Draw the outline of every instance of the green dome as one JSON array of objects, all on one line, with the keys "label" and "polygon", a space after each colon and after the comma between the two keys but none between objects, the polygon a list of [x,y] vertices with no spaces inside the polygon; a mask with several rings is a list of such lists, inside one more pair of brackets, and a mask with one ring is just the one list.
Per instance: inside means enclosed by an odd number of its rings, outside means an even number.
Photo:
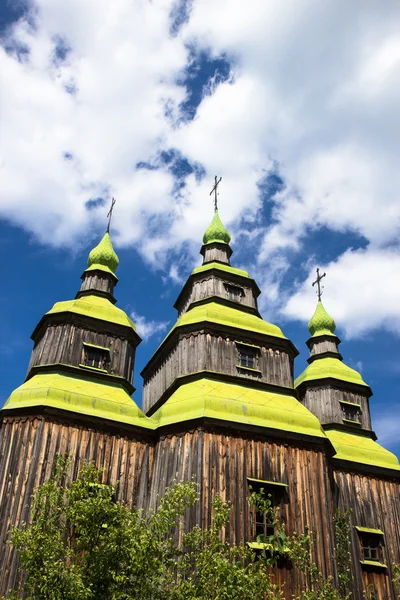
[{"label": "green dome", "polygon": [[90,251],[88,259],[88,265],[89,269],[100,268],[105,267],[113,273],[115,273],[119,263],[118,255],[115,253],[108,231],[103,237],[99,244]]},{"label": "green dome", "polygon": [[312,337],[323,335],[333,335],[336,328],[336,325],[334,320],[326,311],[320,299],[319,300],[314,314],[309,323],[308,328]]},{"label": "green dome", "polygon": [[229,244],[231,237],[229,233],[224,226],[221,221],[217,210],[215,210],[214,216],[211,223],[207,229],[203,237],[203,243],[208,244],[216,242],[221,243]]}]

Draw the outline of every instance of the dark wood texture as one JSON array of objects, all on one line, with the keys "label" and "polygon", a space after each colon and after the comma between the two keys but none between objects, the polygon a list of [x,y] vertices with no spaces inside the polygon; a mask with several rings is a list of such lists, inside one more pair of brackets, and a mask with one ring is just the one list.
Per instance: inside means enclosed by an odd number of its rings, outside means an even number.
[{"label": "dark wood texture", "polygon": [[371,430],[371,422],[368,396],[360,393],[353,392],[333,387],[322,386],[320,387],[307,387],[301,397],[301,401],[311,412],[317,416],[321,423],[343,423],[343,413],[340,400],[357,404],[361,406],[360,422],[363,429]]},{"label": "dark wood texture", "polygon": [[238,333],[236,340],[231,337],[211,334],[203,331],[180,335],[178,342],[169,352],[145,377],[143,391],[143,410],[147,413],[177,377],[205,370],[232,375],[247,379],[254,378],[263,382],[289,387],[293,387],[293,359],[284,351],[262,345],[256,357],[255,369],[260,373],[237,369],[240,363],[239,354],[239,347],[235,341],[255,343],[248,332]]},{"label": "dark wood texture", "polygon": [[126,338],[78,326],[72,323],[64,324],[51,324],[44,330],[43,335],[35,344],[28,369],[28,374],[32,366],[60,363],[77,366],[83,362],[83,342],[93,344],[110,349],[110,373],[121,376],[132,382],[135,353],[135,348]]},{"label": "dark wood texture", "polygon": [[[354,599],[361,600],[368,584],[375,585],[378,600],[393,600],[397,597],[392,582],[392,564],[400,562],[400,486],[398,481],[388,479],[372,477],[344,471],[338,471],[334,474],[337,487],[339,508],[345,509],[352,508],[351,520],[352,524],[351,539],[353,594]],[[383,557],[388,570],[366,570],[360,563],[361,555],[360,538],[353,526],[359,526],[382,530],[385,534],[384,540]]]},{"label": "dark wood texture", "polygon": [[4,418],[0,430],[0,597],[19,580],[18,565],[15,553],[7,542],[10,528],[28,520],[31,495],[38,486],[51,476],[54,462],[59,455],[68,456],[71,460],[68,473],[68,478],[76,478],[80,468],[85,461],[93,461],[98,468],[104,469],[104,482],[116,483],[120,482],[118,490],[120,500],[128,504],[146,508],[149,488],[149,476],[152,467],[153,447],[132,437],[113,435],[101,430],[70,425],[71,424],[40,418],[10,418]]},{"label": "dark wood texture", "polygon": [[115,284],[115,278],[110,275],[105,273],[101,271],[91,271],[84,273],[80,291],[85,292],[92,290],[98,290],[113,297],[114,288]]}]

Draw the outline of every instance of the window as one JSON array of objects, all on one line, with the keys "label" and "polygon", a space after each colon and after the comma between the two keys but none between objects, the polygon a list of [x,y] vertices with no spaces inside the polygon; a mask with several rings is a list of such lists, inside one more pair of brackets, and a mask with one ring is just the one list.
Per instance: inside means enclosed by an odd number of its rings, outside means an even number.
[{"label": "window", "polygon": [[[259,493],[263,490],[263,494],[270,499],[272,507],[278,507],[282,502],[288,485],[279,482],[265,481],[252,478],[247,478],[248,484],[250,491],[255,491]],[[271,515],[256,510],[255,515],[255,538],[261,535],[269,537],[275,534],[275,527],[273,522],[271,522]]]},{"label": "window", "polygon": [[380,530],[379,530],[356,526],[356,530],[358,531],[361,551],[361,557],[360,562],[364,565],[385,567],[383,560],[383,549],[384,533]]},{"label": "window", "polygon": [[361,423],[361,407],[357,404],[344,401],[340,401],[342,412],[342,416],[343,420],[357,423]]},{"label": "window", "polygon": [[228,284],[224,284],[227,296],[228,299],[232,301],[240,302],[241,298],[245,296],[243,288],[236,286]]},{"label": "window", "polygon": [[249,368],[255,368],[255,361],[256,355],[255,351],[248,348],[243,347],[239,349],[240,361],[240,366],[243,366]]},{"label": "window", "polygon": [[110,353],[109,349],[85,343],[83,345],[83,366],[104,370],[108,371],[110,363]]}]

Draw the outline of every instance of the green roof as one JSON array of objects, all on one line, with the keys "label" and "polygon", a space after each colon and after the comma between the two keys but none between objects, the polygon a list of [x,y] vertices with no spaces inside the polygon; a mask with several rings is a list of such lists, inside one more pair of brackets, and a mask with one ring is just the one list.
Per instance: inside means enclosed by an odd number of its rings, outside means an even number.
[{"label": "green roof", "polygon": [[119,263],[118,255],[115,252],[108,232],[107,231],[97,246],[90,251],[88,258],[88,265],[89,269],[97,268],[97,269],[110,271],[114,275]]},{"label": "green roof", "polygon": [[8,409],[15,409],[27,407],[43,406],[70,411],[82,414],[143,427],[147,429],[154,429],[155,426],[151,418],[146,417],[119,382],[101,381],[93,376],[89,377],[87,373],[83,376],[73,374],[53,373],[38,373],[19,387],[13,391],[3,408]]},{"label": "green roof", "polygon": [[319,300],[314,314],[309,323],[308,328],[312,337],[315,337],[323,335],[328,335],[333,336],[336,326],[334,319],[329,315],[322,304],[321,300]]},{"label": "green roof", "polygon": [[203,322],[214,323],[237,328],[248,331],[276,337],[283,339],[287,339],[279,327],[269,323],[257,316],[232,307],[225,306],[216,302],[209,302],[202,304],[193,306],[190,310],[181,315],[171,331],[178,327]]},{"label": "green roof", "polygon": [[317,418],[309,411],[293,396],[248,387],[237,384],[216,381],[206,378],[182,384],[156,412],[153,416],[154,420],[161,426],[204,417],[225,421],[281,430],[321,438],[325,435]]},{"label": "green roof", "polygon": [[344,364],[340,359],[331,357],[325,357],[314,360],[295,381],[295,387],[299,387],[303,382],[317,380],[327,378],[331,378],[367,387],[369,386],[363,381],[362,377],[358,372]]},{"label": "green roof", "polygon": [[67,312],[79,314],[102,320],[108,322],[128,327],[136,331],[135,325],[125,312],[114,305],[106,298],[95,295],[88,295],[72,300],[59,302],[55,303],[51,310],[45,313],[49,315],[58,313]]},{"label": "green roof", "polygon": [[332,429],[327,429],[325,433],[334,446],[336,453],[333,458],[359,463],[361,464],[393,469],[400,471],[399,461],[395,455],[381,446],[371,438],[361,434],[345,432],[340,430]]},{"label": "green roof", "polygon": [[382,530],[378,529],[369,528],[360,526],[355,526],[355,529],[360,532],[363,533],[368,533],[378,535],[384,535],[384,533]]},{"label": "green roof", "polygon": [[217,210],[215,210],[213,219],[211,223],[204,234],[203,239],[203,244],[210,244],[215,242],[229,244],[231,237],[221,221]]},{"label": "green roof", "polygon": [[244,270],[236,268],[226,264],[215,262],[210,262],[197,267],[192,271],[192,275],[206,271],[212,269],[217,269],[225,272],[244,277],[249,278],[248,273]]}]

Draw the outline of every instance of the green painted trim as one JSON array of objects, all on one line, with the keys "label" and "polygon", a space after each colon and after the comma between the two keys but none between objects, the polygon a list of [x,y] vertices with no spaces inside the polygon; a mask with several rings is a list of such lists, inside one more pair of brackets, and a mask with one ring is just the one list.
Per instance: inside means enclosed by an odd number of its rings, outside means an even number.
[{"label": "green painted trim", "polygon": [[348,461],[365,465],[374,466],[393,470],[400,471],[399,461],[395,455],[381,446],[370,437],[367,437],[364,432],[356,432],[344,431],[336,429],[326,429],[325,434],[334,446],[336,453],[332,459]]},{"label": "green painted trim", "polygon": [[93,294],[84,296],[73,300],[57,302],[45,315],[51,315],[66,312],[78,314],[123,326],[128,327],[136,332],[136,328],[133,322],[124,311],[113,305],[107,298],[99,296]]},{"label": "green painted trim", "polygon": [[365,560],[360,560],[360,564],[362,565],[378,567],[382,568],[387,569],[387,565],[384,564],[377,561]]},{"label": "green painted trim", "polygon": [[249,274],[244,270],[233,267],[222,263],[214,262],[210,262],[197,267],[192,271],[192,275],[204,272],[208,270],[215,269],[235,275],[242,277],[250,278]]},{"label": "green painted trim", "polygon": [[153,419],[146,417],[119,382],[103,381],[100,375],[96,378],[95,374],[65,374],[60,371],[56,372],[38,373],[15,390],[6,402],[3,408],[7,410],[43,406],[132,425],[153,431],[157,426]]},{"label": "green painted trim", "polygon": [[326,357],[313,361],[294,382],[296,388],[305,382],[328,378],[331,378],[355,384],[360,386],[369,387],[363,380],[361,375],[356,371],[346,365],[337,358],[330,357]]},{"label": "green painted trim", "polygon": [[86,346],[97,349],[102,350],[109,352],[110,352],[110,348],[100,346],[85,342],[83,342],[83,345]]},{"label": "green painted trim", "polygon": [[[273,544],[264,542],[265,543],[257,542],[247,542],[248,547],[249,547],[254,550],[263,550],[274,551],[274,547]],[[284,546],[282,551],[279,552],[288,553],[290,550],[287,546]],[[276,550],[275,551],[275,552],[279,553]]]},{"label": "green painted trim", "polygon": [[360,526],[354,526],[357,531],[363,533],[375,534],[376,535],[384,536],[384,532],[382,530],[378,529],[369,528]]},{"label": "green painted trim", "polygon": [[276,486],[288,488],[288,484],[283,483],[279,482],[265,480],[255,479],[257,478],[246,477],[247,481],[250,481],[263,484],[269,486]]},{"label": "green painted trim", "polygon": [[261,371],[258,369],[253,368],[245,366],[240,365],[236,365],[237,369],[248,371],[258,374],[258,375],[262,375],[262,371]]},{"label": "green painted trim", "polygon": [[246,313],[239,308],[235,308],[211,301],[197,306],[195,305],[181,316],[176,323],[165,339],[176,329],[182,326],[205,322],[218,324],[283,339],[287,340],[280,328],[275,325],[266,322],[261,318],[253,314]]},{"label": "green painted trim", "polygon": [[109,372],[105,369],[103,369],[95,367],[88,365],[83,364],[79,364],[79,367],[82,368],[98,372],[107,373]]},{"label": "green painted trim", "polygon": [[248,347],[257,350],[261,353],[261,347],[253,344],[246,343],[239,341],[235,340],[235,344],[238,345]]},{"label": "green painted trim", "polygon": [[108,274],[112,275],[116,282],[118,281],[118,278],[112,270],[108,267],[107,266],[96,263],[94,263],[83,272],[85,273],[98,270],[98,271],[102,271]]},{"label": "green painted trim", "polygon": [[361,408],[361,405],[359,404],[346,401],[342,400],[339,400],[340,404],[342,404],[354,407]]},{"label": "green painted trim", "polygon": [[346,423],[355,424],[361,427],[361,423],[358,421],[350,419],[342,418],[342,421]]},{"label": "green painted trim", "polygon": [[315,438],[326,438],[325,434],[317,418],[309,411],[293,396],[244,386],[239,383],[234,384],[205,377],[201,379],[181,384],[158,409],[152,416],[160,427],[201,418],[208,418],[226,421],[231,424],[238,423],[289,432]]}]

